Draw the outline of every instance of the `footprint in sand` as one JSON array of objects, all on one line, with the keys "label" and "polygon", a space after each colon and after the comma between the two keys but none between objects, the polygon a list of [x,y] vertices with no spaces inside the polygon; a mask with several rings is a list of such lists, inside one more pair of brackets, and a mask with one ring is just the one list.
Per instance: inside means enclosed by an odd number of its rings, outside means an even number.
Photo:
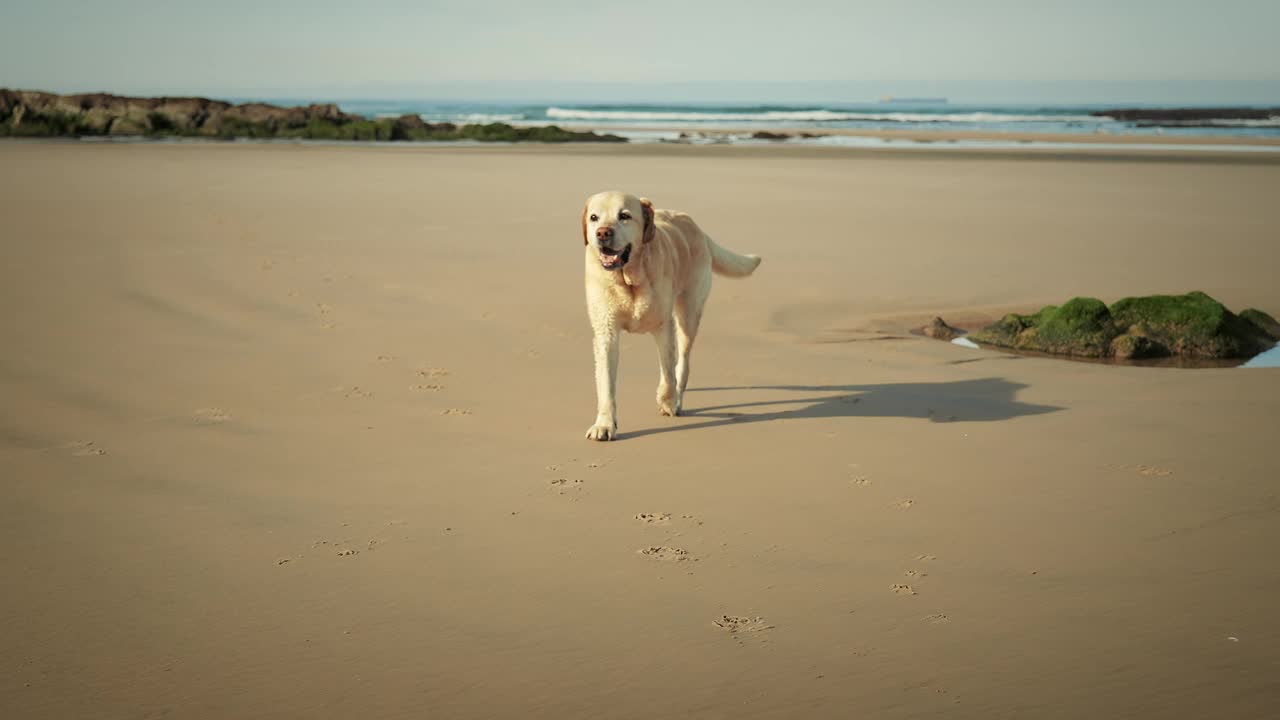
[{"label": "footprint in sand", "polygon": [[437,392],[446,388],[443,384],[434,381],[450,374],[450,371],[444,368],[434,367],[425,367],[415,371],[416,375],[424,381],[411,386],[413,390],[432,392]]},{"label": "footprint in sand", "polygon": [[[666,526],[671,524],[676,518],[670,513],[638,513],[632,517],[648,525],[659,526]],[[699,526],[703,525],[703,521],[699,520],[694,516],[686,514],[678,517],[680,521],[691,522]]]},{"label": "footprint in sand", "polygon": [[376,357],[377,362],[390,362],[398,359],[397,356],[384,354],[381,354]]},{"label": "footprint in sand", "polygon": [[928,562],[933,561],[937,559],[935,555],[929,554],[921,554],[916,556],[916,560],[923,562]]},{"label": "footprint in sand", "polygon": [[853,485],[861,487],[865,487],[871,485],[872,481],[869,477],[865,476],[855,476],[851,481]]},{"label": "footprint in sand", "polygon": [[106,451],[96,446],[93,441],[73,443],[72,448],[72,456],[98,456],[105,455]]},{"label": "footprint in sand", "polygon": [[580,493],[584,486],[584,482],[580,479],[570,480],[564,477],[559,477],[549,481],[549,488],[560,495],[573,494]]},{"label": "footprint in sand", "polygon": [[921,578],[923,577],[927,577],[927,573],[919,570],[913,569],[909,569],[904,572],[905,577],[917,577]]},{"label": "footprint in sand", "polygon": [[314,303],[317,313],[321,320],[320,326],[325,329],[332,329],[337,326],[332,320],[331,315],[333,307],[325,303]]},{"label": "footprint in sand", "polygon": [[768,624],[762,617],[746,617],[724,615],[713,621],[713,625],[732,635],[761,632],[774,629],[773,625]]},{"label": "footprint in sand", "polygon": [[1141,464],[1133,467],[1138,474],[1148,477],[1165,477],[1173,474],[1173,470]]},{"label": "footprint in sand", "polygon": [[447,408],[442,410],[440,414],[446,416],[465,416],[473,414],[470,410],[458,408]]},{"label": "footprint in sand", "polygon": [[950,622],[949,616],[945,614],[939,613],[925,616],[922,620],[931,624],[945,624]]},{"label": "footprint in sand", "polygon": [[900,583],[896,583],[890,586],[891,591],[898,595],[913,596],[919,594],[909,585]]},{"label": "footprint in sand", "polygon": [[638,550],[640,554],[660,560],[675,562],[681,562],[689,560],[695,560],[688,551],[680,548],[667,547],[663,546],[653,546]]},{"label": "footprint in sand", "polygon": [[[317,540],[309,544],[310,549],[320,551],[324,553],[333,552],[335,556],[345,558],[352,557],[366,551],[374,551],[396,539],[389,535],[379,534],[366,540],[363,545],[351,538],[346,538],[335,541],[323,540]],[[306,556],[302,553],[277,559],[276,564],[282,566],[300,560]],[[403,520],[391,520],[386,522],[386,526],[392,528],[400,528],[409,524]],[[407,536],[401,535],[399,539],[407,539]],[[349,523],[343,523],[342,527],[348,527]]]},{"label": "footprint in sand", "polygon": [[[545,470],[554,475],[549,481],[549,487],[560,495],[577,494],[584,490],[585,484],[582,478],[573,478],[572,475],[581,475],[587,470],[599,470],[606,467],[610,460],[582,461],[577,458],[572,458],[566,461],[544,465]],[[633,517],[640,519],[644,514],[640,514]],[[573,497],[574,501],[578,501],[578,497]]]},{"label": "footprint in sand", "polygon": [[891,507],[895,509],[904,510],[912,508],[915,503],[915,501],[911,499],[902,499],[892,504]]},{"label": "footprint in sand", "polygon": [[201,425],[210,424],[216,424],[226,422],[232,419],[231,415],[221,408],[201,408],[194,411],[194,419],[196,423]]},{"label": "footprint in sand", "polygon": [[373,397],[373,393],[370,391],[359,386],[352,386],[350,387],[341,387],[337,390],[343,393],[344,398],[360,398],[365,399]]}]

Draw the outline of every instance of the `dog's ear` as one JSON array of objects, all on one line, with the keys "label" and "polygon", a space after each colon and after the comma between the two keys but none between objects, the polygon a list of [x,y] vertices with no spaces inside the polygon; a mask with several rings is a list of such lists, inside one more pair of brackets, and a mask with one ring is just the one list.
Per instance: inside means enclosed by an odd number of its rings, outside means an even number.
[{"label": "dog's ear", "polygon": [[653,206],[650,200],[646,198],[641,198],[641,202],[643,215],[643,242],[646,243],[653,241],[655,235],[654,212]]},{"label": "dog's ear", "polygon": [[587,223],[588,209],[587,205],[584,205],[582,217],[582,233],[584,245],[589,244],[587,233]]}]

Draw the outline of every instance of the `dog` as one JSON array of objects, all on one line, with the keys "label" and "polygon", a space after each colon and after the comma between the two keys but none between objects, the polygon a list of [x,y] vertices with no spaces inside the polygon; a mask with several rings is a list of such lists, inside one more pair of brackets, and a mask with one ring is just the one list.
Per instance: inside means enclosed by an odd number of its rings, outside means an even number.
[{"label": "dog", "polygon": [[619,192],[601,192],[587,199],[582,216],[587,308],[594,335],[593,341],[598,416],[585,435],[591,440],[608,441],[617,438],[616,388],[620,331],[653,334],[658,348],[660,377],[657,390],[657,403],[661,415],[678,416],[690,372],[690,354],[711,287],[712,273],[735,278],[750,276],[762,261],[756,255],[740,255],[716,244],[686,213],[654,208],[650,200]]}]

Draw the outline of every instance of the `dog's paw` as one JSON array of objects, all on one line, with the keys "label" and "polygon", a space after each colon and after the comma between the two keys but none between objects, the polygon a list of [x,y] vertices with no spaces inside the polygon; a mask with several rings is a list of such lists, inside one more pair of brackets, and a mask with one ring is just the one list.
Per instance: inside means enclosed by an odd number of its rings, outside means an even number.
[{"label": "dog's paw", "polygon": [[673,387],[660,382],[656,396],[656,400],[660,414],[664,416],[676,416],[680,414],[681,408],[681,395]]},{"label": "dog's paw", "polygon": [[598,441],[610,441],[616,438],[617,434],[616,424],[610,423],[602,423],[598,422],[586,431],[586,438]]},{"label": "dog's paw", "polygon": [[682,404],[679,395],[672,392],[664,393],[660,387],[656,400],[660,414],[664,416],[679,416]]}]

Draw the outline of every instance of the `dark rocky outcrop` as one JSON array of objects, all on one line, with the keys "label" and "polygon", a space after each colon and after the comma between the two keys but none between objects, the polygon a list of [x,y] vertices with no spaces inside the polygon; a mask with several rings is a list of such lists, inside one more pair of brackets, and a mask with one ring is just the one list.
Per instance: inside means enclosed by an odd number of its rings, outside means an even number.
[{"label": "dark rocky outcrop", "polygon": [[934,317],[928,325],[924,326],[921,330],[922,334],[931,338],[948,341],[963,335],[963,332],[949,325],[941,317]]},{"label": "dark rocky outcrop", "polygon": [[1001,347],[1078,357],[1135,359],[1174,356],[1198,359],[1246,358],[1268,349],[1280,338],[1280,328],[1271,317],[1257,310],[1246,310],[1239,317],[1203,292],[1174,296],[1163,295],[1125,298],[1108,307],[1098,299],[1077,297],[1060,306],[1047,306],[1033,315],[1011,314],[969,336],[973,341]]},{"label": "dark rocky outcrop", "polygon": [[1273,339],[1280,342],[1280,322],[1268,314],[1260,310],[1252,308],[1249,308],[1242,311],[1239,315],[1240,318],[1253,325]]},{"label": "dark rocky outcrop", "polygon": [[334,103],[287,107],[254,102],[239,105],[203,98],[142,98],[103,94],[58,95],[44,92],[0,89],[0,136],[55,137],[114,136],[237,138],[282,138],[381,141],[445,141],[449,140],[570,142],[625,142],[625,138],[588,132],[575,132],[556,127],[517,128],[503,123],[458,126],[451,123],[430,124],[415,115],[374,119],[343,112]]},{"label": "dark rocky outcrop", "polygon": [[228,123],[268,131],[306,127],[312,120],[339,124],[360,121],[361,117],[343,113],[334,104],[315,104],[303,107],[282,107],[261,103],[250,103],[239,105],[204,98],[130,97],[101,93],[70,95],[0,89],[0,123],[7,127],[9,135],[130,135],[167,134],[218,135],[222,127]]},{"label": "dark rocky outcrop", "polygon": [[1163,125],[1172,125],[1211,126],[1215,120],[1266,120],[1280,115],[1280,108],[1263,108],[1227,107],[1225,108],[1142,108],[1110,109],[1091,112],[1090,115],[1098,117],[1108,117],[1118,120],[1154,126]]},{"label": "dark rocky outcrop", "polygon": [[784,133],[779,133],[767,131],[757,131],[752,134],[751,139],[777,141],[781,141],[789,139],[791,135]]}]

